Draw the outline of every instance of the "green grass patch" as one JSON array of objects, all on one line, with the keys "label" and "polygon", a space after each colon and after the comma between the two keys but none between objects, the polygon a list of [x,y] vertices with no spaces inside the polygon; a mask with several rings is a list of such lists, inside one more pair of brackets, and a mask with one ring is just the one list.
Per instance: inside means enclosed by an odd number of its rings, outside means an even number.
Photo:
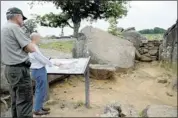
[{"label": "green grass patch", "polygon": [[143,34],[143,36],[144,36],[149,40],[162,40],[163,38],[163,34]]},{"label": "green grass patch", "polygon": [[40,48],[48,49],[52,49],[64,52],[71,52],[72,50],[74,41],[57,41],[48,43],[44,44],[42,44],[41,43]]}]

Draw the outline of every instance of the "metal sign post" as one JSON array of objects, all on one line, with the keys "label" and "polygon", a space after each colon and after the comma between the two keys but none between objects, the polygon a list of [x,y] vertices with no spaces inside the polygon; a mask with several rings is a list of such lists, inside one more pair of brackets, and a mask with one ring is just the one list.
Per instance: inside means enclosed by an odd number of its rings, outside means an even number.
[{"label": "metal sign post", "polygon": [[[47,74],[50,75],[83,75],[85,79],[85,104],[88,109],[90,106],[90,92],[89,94],[90,90],[90,85],[89,70],[90,56],[89,58],[85,58],[71,59],[51,59],[51,61],[53,61],[57,63],[62,63],[64,66],[59,67],[53,66],[52,67],[46,66]],[[65,66],[66,65],[68,66]]]}]

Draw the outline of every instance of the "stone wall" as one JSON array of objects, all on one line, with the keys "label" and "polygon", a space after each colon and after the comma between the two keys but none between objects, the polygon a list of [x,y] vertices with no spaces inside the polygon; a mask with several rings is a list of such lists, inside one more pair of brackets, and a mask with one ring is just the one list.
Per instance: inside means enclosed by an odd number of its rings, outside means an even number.
[{"label": "stone wall", "polygon": [[159,47],[162,41],[160,40],[144,40],[140,46],[138,50],[139,54],[139,56],[137,56],[136,60],[142,61],[144,62],[148,62],[155,61],[159,59]]}]

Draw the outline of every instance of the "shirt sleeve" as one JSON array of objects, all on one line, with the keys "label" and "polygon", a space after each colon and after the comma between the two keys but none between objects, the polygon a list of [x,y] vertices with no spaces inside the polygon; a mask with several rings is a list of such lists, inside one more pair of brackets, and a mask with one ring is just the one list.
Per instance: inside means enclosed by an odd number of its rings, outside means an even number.
[{"label": "shirt sleeve", "polygon": [[30,38],[28,38],[24,31],[19,27],[17,26],[12,28],[13,33],[21,47],[22,48],[23,48],[28,45],[31,41]]},{"label": "shirt sleeve", "polygon": [[52,66],[52,65],[51,61],[42,54],[40,53],[38,49],[37,48],[36,52],[33,52],[33,54],[36,60],[37,60],[41,63],[45,65],[47,65]]}]

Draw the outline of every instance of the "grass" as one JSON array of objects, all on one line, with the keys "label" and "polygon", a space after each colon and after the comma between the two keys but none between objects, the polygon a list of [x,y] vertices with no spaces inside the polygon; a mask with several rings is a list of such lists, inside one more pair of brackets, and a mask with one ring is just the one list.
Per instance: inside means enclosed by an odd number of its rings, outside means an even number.
[{"label": "grass", "polygon": [[51,49],[52,49],[64,52],[71,52],[73,47],[73,41],[54,41],[56,42],[45,43],[47,44],[42,44],[41,43],[40,48]]},{"label": "grass", "polygon": [[163,38],[163,34],[143,34],[143,36],[144,36],[149,40],[162,40]]}]

